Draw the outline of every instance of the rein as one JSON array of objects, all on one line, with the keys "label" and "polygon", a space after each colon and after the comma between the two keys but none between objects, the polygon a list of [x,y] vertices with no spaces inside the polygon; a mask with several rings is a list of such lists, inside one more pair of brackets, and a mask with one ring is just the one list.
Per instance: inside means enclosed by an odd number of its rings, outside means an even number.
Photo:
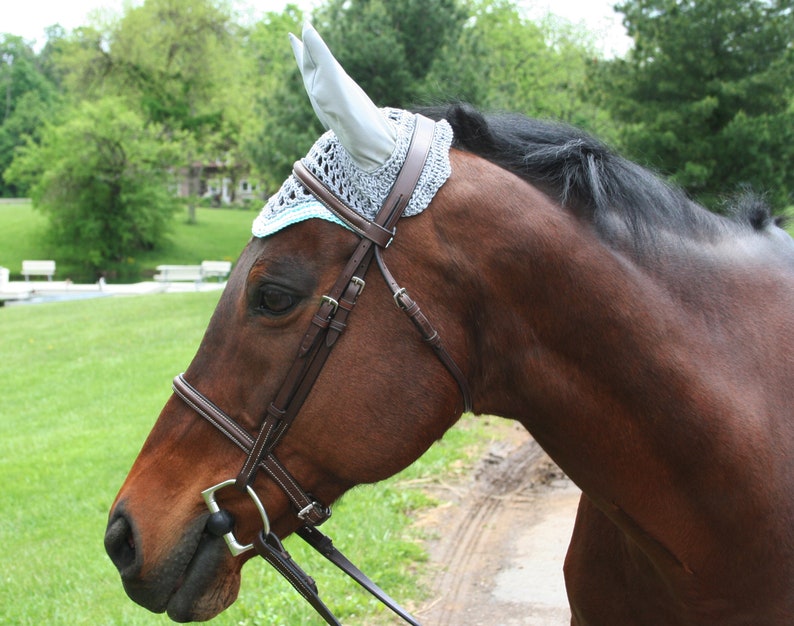
[{"label": "rein", "polygon": [[[361,240],[328,294],[323,296],[321,304],[302,340],[298,353],[278,393],[269,406],[262,426],[255,439],[218,407],[186,381],[181,374],[173,380],[174,391],[187,405],[217,428],[248,456],[237,478],[224,481],[202,492],[211,514],[207,524],[208,531],[224,538],[234,556],[253,549],[275,567],[330,625],[340,624],[320,598],[315,582],[292,559],[276,535],[271,532],[266,511],[252,487],[257,473],[261,469],[276,482],[291,502],[303,524],[296,533],[408,623],[418,625],[417,621],[348,560],[316,527],[330,517],[332,510],[307,494],[272,452],[293,422],[321,371],[331,350],[346,327],[346,321],[365,285],[364,277],[374,257],[398,307],[409,317],[461,389],[465,412],[472,409],[471,395],[465,376],[444,347],[438,333],[404,288],[400,287],[384,263],[382,252],[394,238],[396,225],[412,196],[425,165],[434,132],[434,122],[417,114],[415,128],[404,164],[391,190],[373,221],[364,218],[343,203],[299,161],[294,165],[293,174],[317,200],[339,217]],[[219,507],[215,499],[215,491],[232,486],[251,497],[262,518],[263,528],[251,545],[241,545],[233,535],[234,520],[230,514]]]}]

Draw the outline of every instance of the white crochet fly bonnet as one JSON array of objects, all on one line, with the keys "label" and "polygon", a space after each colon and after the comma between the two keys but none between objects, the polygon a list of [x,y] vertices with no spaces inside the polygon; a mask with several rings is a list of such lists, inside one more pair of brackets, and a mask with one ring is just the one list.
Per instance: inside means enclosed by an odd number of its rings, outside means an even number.
[{"label": "white crochet fly bonnet", "polygon": [[[392,187],[403,165],[415,124],[415,115],[400,109],[378,109],[365,93],[342,69],[316,31],[308,24],[303,31],[303,43],[291,35],[291,41],[306,89],[318,118],[329,130],[312,147],[301,162],[314,174],[341,200],[365,218],[372,220]],[[310,218],[318,218],[347,226],[312,196],[294,176],[290,176],[270,199],[253,223],[252,232],[255,237],[266,237],[288,226]],[[430,153],[414,193],[405,211],[404,216],[416,215],[424,210],[451,173],[449,151],[453,136],[452,129],[445,120],[436,123]]]}]

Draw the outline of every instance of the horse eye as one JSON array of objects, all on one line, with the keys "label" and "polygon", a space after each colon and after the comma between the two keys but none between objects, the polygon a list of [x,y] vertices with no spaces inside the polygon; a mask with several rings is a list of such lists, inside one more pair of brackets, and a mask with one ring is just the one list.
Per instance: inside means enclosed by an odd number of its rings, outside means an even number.
[{"label": "horse eye", "polygon": [[291,294],[279,289],[271,287],[267,287],[260,290],[257,307],[261,312],[273,315],[280,315],[284,314],[294,307],[297,302],[297,298]]}]

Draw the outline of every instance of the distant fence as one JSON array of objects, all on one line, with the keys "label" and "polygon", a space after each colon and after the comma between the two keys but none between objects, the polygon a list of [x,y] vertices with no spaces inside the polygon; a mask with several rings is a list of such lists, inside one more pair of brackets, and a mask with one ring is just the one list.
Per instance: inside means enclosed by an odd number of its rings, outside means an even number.
[{"label": "distant fence", "polygon": [[23,203],[29,203],[31,198],[0,198],[0,204]]}]

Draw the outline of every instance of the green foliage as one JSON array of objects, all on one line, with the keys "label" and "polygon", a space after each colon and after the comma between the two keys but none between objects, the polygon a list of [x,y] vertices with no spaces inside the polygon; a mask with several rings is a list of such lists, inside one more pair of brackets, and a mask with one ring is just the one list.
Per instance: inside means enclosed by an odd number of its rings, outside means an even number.
[{"label": "green foliage", "polygon": [[175,162],[174,145],[166,140],[159,127],[145,122],[140,116],[127,108],[121,99],[107,97],[95,103],[84,102],[59,125],[50,125],[43,131],[41,144],[30,143],[20,150],[13,164],[6,172],[7,179],[29,185],[34,205],[49,217],[52,242],[64,260],[83,263],[89,270],[100,271],[138,251],[150,250],[161,244],[172,216],[179,205],[168,183],[169,166]]},{"label": "green foliage", "polygon": [[424,87],[426,99],[458,99],[470,102],[485,109],[522,112],[532,116],[551,118],[603,132],[608,126],[603,112],[585,99],[583,89],[586,77],[587,61],[596,55],[590,35],[564,21],[548,19],[541,22],[532,22],[523,17],[517,5],[509,0],[482,0],[473,4],[471,16],[462,29],[459,38],[446,46],[444,52],[436,58]]},{"label": "green foliage", "polygon": [[300,33],[304,15],[296,6],[288,6],[283,13],[270,13],[253,27],[245,43],[245,57],[249,59],[246,75],[248,83],[255,87],[251,100],[254,113],[248,125],[250,130],[242,136],[242,147],[269,193],[275,192],[290,172],[294,161],[305,153],[323,130],[314,113],[305,92],[288,40],[288,33]]},{"label": "green foliage", "polygon": [[110,41],[110,74],[107,81],[117,86],[138,102],[147,119],[161,124],[168,130],[186,130],[201,136],[219,130],[223,117],[224,99],[223,78],[232,68],[229,63],[233,43],[229,10],[224,1],[192,0],[186,3],[173,0],[148,0],[143,5],[128,9],[112,34]]},{"label": "green foliage", "polygon": [[3,180],[2,174],[10,165],[16,148],[24,144],[28,137],[38,141],[40,135],[39,130],[45,121],[51,114],[55,105],[56,95],[55,86],[46,76],[33,50],[19,37],[7,34],[0,34],[0,94],[2,94],[3,106],[0,110],[0,197],[19,197],[28,192],[26,188]]},{"label": "green foliage", "polygon": [[423,81],[434,61],[441,53],[445,45],[457,39],[468,14],[461,0],[353,0],[331,0],[315,14],[317,25],[326,41],[345,69],[362,87],[375,103],[381,106],[409,106],[416,98],[417,88]]},{"label": "green foliage", "polygon": [[792,105],[794,77],[794,14],[791,0],[629,0],[618,6],[636,46],[627,59],[597,65],[593,77],[605,86],[605,101],[615,116],[626,124],[621,141],[630,154],[662,170],[708,205],[717,206],[720,196],[746,186],[767,194],[778,207],[787,204],[794,189],[794,171],[789,167],[794,157],[794,109]]}]

